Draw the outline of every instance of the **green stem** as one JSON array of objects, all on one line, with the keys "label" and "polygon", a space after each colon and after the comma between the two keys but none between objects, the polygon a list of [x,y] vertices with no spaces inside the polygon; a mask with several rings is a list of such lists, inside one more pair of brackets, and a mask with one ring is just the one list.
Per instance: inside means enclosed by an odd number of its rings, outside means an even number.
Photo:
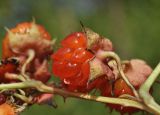
[{"label": "green stem", "polygon": [[154,99],[149,93],[149,91],[151,87],[160,73],[160,62],[155,69],[153,71],[146,81],[142,85],[139,90],[139,93],[141,97],[146,105],[147,106],[153,110],[153,111],[157,112],[158,115],[160,115],[160,106],[156,103]]},{"label": "green stem", "polygon": [[115,59],[116,62],[118,67],[119,72],[121,76],[129,87],[131,88],[135,96],[139,99],[140,99],[139,96],[139,95],[136,90],[127,78],[124,73],[122,67],[120,58],[116,53],[109,51],[105,51],[99,50],[96,55],[97,57],[101,59],[106,59],[104,58],[110,57],[114,59]]},{"label": "green stem", "polygon": [[100,96],[96,96],[80,93],[70,92],[68,91],[56,88],[54,88],[54,93],[64,96],[72,97],[81,98],[83,99],[95,101],[105,103],[115,104],[119,104],[125,106],[139,108],[139,109],[147,111],[152,113],[152,111],[150,111],[150,109],[145,106],[141,103],[137,101],[126,99],[118,98],[106,97]]},{"label": "green stem", "polygon": [[[54,93],[59,95],[72,97],[81,98],[83,99],[95,101],[105,103],[119,104],[124,106],[133,107],[148,111],[149,112],[153,113],[147,106],[140,102],[134,100],[118,98],[105,97],[101,96],[94,96],[86,94],[81,93],[71,92],[57,88],[53,88],[49,86],[47,86],[41,82],[40,81],[30,80],[31,81],[26,81],[19,83],[2,84],[0,86],[0,90],[11,89],[17,89],[30,88],[32,87],[37,89],[38,91],[46,93]],[[20,99],[22,97],[21,95]],[[24,97],[23,98],[24,100]]]},{"label": "green stem", "polygon": [[53,93],[53,88],[47,86],[42,83],[42,82],[34,80],[27,80],[27,81],[16,83],[4,84],[0,84],[0,90],[16,89],[30,88],[31,87],[35,88],[39,91],[42,92],[46,92]]}]

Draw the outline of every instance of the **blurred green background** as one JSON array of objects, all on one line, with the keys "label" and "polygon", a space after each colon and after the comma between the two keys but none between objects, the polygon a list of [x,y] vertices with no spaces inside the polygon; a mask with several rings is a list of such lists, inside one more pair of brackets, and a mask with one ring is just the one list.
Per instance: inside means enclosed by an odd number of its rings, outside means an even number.
[{"label": "blurred green background", "polygon": [[[62,39],[68,34],[74,31],[78,31],[81,29],[80,22],[81,20],[84,25],[92,29],[102,35],[107,37],[112,40],[116,51],[120,56],[123,59],[140,58],[146,60],[154,68],[159,61],[160,57],[159,49],[160,39],[160,0],[0,0],[0,40],[1,42],[5,34],[4,27],[12,28],[18,23],[26,21],[32,21],[32,17],[34,17],[37,23],[43,25],[49,32],[53,38],[58,38],[57,46],[58,48],[58,42]],[[56,96],[56,101],[59,107],[56,109],[46,106],[41,106],[35,105],[27,109],[22,115],[31,115],[35,114],[40,115],[64,115],[68,114],[73,115],[98,115],[114,115],[119,114],[114,111],[111,113],[109,113],[109,109],[102,104],[94,102],[87,101],[75,99],[67,99],[66,103],[64,103],[62,97]],[[157,101],[160,102],[160,98],[158,99],[160,95],[159,89],[156,83],[153,88],[154,90],[154,95]],[[139,115],[143,114],[140,111]]]}]

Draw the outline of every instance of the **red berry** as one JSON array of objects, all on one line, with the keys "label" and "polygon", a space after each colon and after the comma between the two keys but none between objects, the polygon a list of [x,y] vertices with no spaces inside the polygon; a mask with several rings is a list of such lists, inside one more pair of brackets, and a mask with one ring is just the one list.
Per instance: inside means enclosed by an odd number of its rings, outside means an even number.
[{"label": "red berry", "polygon": [[[102,95],[110,97],[118,97],[124,94],[128,94],[129,95],[134,96],[134,95],[132,91],[128,85],[127,85],[123,79],[119,79],[115,81],[113,89],[112,86],[108,87],[106,87],[106,88],[102,93]],[[125,107],[120,105],[110,104],[106,104],[113,109],[115,109],[120,112],[123,113],[132,113],[137,111],[137,109],[130,107]]]},{"label": "red berry", "polygon": [[64,79],[64,83],[68,85],[69,86],[69,90],[74,91],[74,90],[78,90],[78,89],[82,92],[83,89],[86,90],[88,78],[89,76],[89,64],[90,63],[86,62],[82,64],[80,71],[78,74],[69,78]]},{"label": "red berry", "polygon": [[64,85],[68,90],[75,91],[79,91],[83,92],[87,91],[87,83],[89,76],[90,69],[88,61],[93,57],[93,54],[89,51],[86,48],[87,43],[86,42],[86,38],[84,33],[80,32],[75,32],[68,36],[61,42],[62,46],[59,50],[52,55],[53,63],[53,67],[52,65],[53,71],[53,73],[61,79]]},{"label": "red berry", "polygon": [[106,94],[110,94],[106,96],[110,96],[111,86],[109,82],[110,81],[106,79],[105,76],[102,76],[98,78],[93,81],[94,82],[89,83],[88,88],[88,90],[91,90],[95,88],[101,91],[107,91],[110,92]]},{"label": "red berry", "polygon": [[15,73],[17,70],[17,64],[16,64],[10,60],[4,60],[1,62],[0,69],[0,83],[7,82],[13,81],[12,80],[5,77],[5,73]]},{"label": "red berry", "polygon": [[83,48],[79,48],[77,49],[73,52],[72,59],[74,61],[82,63],[88,60],[89,58],[90,60],[93,56],[93,54],[85,49]]},{"label": "red berry", "polygon": [[69,61],[55,61],[53,64],[53,73],[57,76],[58,76],[62,79],[74,76],[77,74],[78,74],[78,73],[80,69],[80,64]]},{"label": "red berry", "polygon": [[86,37],[84,33],[80,32],[77,32],[73,33],[66,37],[61,43],[62,46],[65,47],[74,48],[72,49],[80,48],[81,47],[86,48],[87,44],[86,43]]},{"label": "red berry", "polygon": [[127,85],[123,79],[119,79],[115,82],[114,87],[114,94],[115,96],[119,96],[124,94],[128,94],[133,96],[134,95],[132,91],[128,85]]},{"label": "red berry", "polygon": [[53,54],[52,57],[54,60],[55,61],[60,61],[63,60],[61,61],[66,60],[70,60],[72,56],[73,52],[74,51],[70,48],[59,48],[61,49],[57,49],[59,50]]}]

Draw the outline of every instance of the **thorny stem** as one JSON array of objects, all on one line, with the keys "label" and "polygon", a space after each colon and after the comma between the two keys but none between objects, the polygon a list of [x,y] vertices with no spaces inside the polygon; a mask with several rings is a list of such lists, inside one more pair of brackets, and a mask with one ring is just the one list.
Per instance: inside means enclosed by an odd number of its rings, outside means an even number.
[{"label": "thorny stem", "polygon": [[140,99],[138,92],[136,90],[127,78],[124,73],[122,67],[120,58],[116,53],[109,51],[105,51],[99,50],[96,55],[98,58],[103,59],[109,57],[113,58],[113,60],[114,58],[117,64],[118,69],[121,76],[127,84],[132,90],[135,96],[139,99]]},{"label": "thorny stem", "polygon": [[28,55],[28,57],[26,61],[23,65],[21,71],[21,73],[25,78],[26,79],[28,80],[29,79],[28,75],[25,74],[27,73],[25,73],[27,65],[34,59],[35,55],[35,51],[33,49],[29,49],[27,53]]},{"label": "thorny stem", "polygon": [[107,97],[99,96],[95,96],[87,94],[79,93],[71,92],[64,90],[56,88],[54,88],[54,93],[62,96],[71,97],[81,98],[83,99],[95,101],[105,103],[115,104],[119,104],[125,106],[138,108],[144,110],[148,110],[146,111],[151,112],[150,109],[146,108],[146,106],[145,106],[139,102],[133,100],[118,98]]},{"label": "thorny stem", "polygon": [[[117,66],[120,74],[127,84],[132,89],[137,99],[131,98],[130,96],[128,99],[122,98],[105,97],[101,96],[94,96],[92,95],[75,92],[71,92],[61,89],[54,87],[53,88],[42,83],[42,82],[34,80],[31,80],[28,75],[25,74],[26,67],[33,59],[35,55],[35,54],[34,50],[29,50],[28,53],[28,58],[22,68],[22,71],[21,71],[24,78],[26,78],[26,81],[25,79],[21,79],[22,82],[5,84],[0,84],[0,91],[2,91],[12,89],[19,89],[30,88],[34,88],[41,92],[46,93],[52,93],[60,95],[66,97],[73,97],[78,98],[95,101],[105,103],[118,104],[129,107],[133,107],[141,109],[157,115],[160,115],[160,106],[154,101],[153,97],[149,94],[149,90],[151,86],[154,82],[158,76],[158,75],[160,72],[160,62],[150,76],[140,88],[139,91],[139,95],[137,92],[130,82],[128,80],[124,73],[122,68],[121,61],[118,55],[113,52],[107,51],[99,51],[96,56],[99,58],[103,59],[107,57],[112,57],[117,62]],[[30,98],[29,98],[22,94],[23,95],[15,93],[13,96],[17,97],[27,103],[31,103]],[[140,99],[140,96],[143,100],[143,101],[136,100],[139,99]]]},{"label": "thorny stem", "polygon": [[[89,100],[105,103],[119,104],[124,106],[133,107],[148,111],[149,112],[153,113],[148,107],[140,102],[128,99],[116,98],[108,97],[98,96],[94,96],[87,94],[79,93],[75,92],[71,92],[61,89],[55,87],[51,88],[50,86],[47,86],[41,82],[40,81],[30,80],[31,81],[26,81],[19,83],[3,84],[0,85],[0,90],[9,89],[18,89],[29,88],[33,87],[31,88],[36,88],[38,91],[46,93],[52,93],[67,97],[73,97]],[[30,101],[28,99],[21,95],[16,95],[18,94],[14,95],[15,96],[17,96],[21,98],[26,101]]]},{"label": "thorny stem", "polygon": [[160,63],[159,63],[151,74],[141,87],[140,86],[139,93],[140,95],[146,105],[147,106],[153,110],[153,111],[157,111],[158,113],[156,114],[160,114],[160,106],[156,103],[154,99],[149,93],[149,91],[154,82],[160,73]]}]

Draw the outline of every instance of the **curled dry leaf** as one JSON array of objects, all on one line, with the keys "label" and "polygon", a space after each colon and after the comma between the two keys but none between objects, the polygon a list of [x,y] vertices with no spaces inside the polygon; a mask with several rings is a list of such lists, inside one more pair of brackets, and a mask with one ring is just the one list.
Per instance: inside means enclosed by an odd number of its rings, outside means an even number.
[{"label": "curled dry leaf", "polygon": [[114,76],[112,71],[109,67],[109,66],[104,64],[102,61],[97,58],[92,59],[89,63],[90,65],[90,70],[89,81],[92,81],[99,77],[104,76],[106,76],[106,79],[110,80],[108,79],[114,79]]},{"label": "curled dry leaf", "polygon": [[147,65],[145,61],[138,59],[132,59],[129,64],[130,65],[126,67],[125,70],[125,74],[128,78],[132,85],[136,87],[139,86],[144,83],[144,82],[148,77],[151,73],[152,72],[152,68],[148,65]]},{"label": "curled dry leaf", "polygon": [[47,103],[52,102],[53,94],[49,94],[45,93],[47,94],[42,94],[36,97],[35,98],[36,103],[39,104],[49,104]]},{"label": "curled dry leaf", "polygon": [[87,49],[89,49],[93,51],[94,52],[95,52],[100,49],[103,50],[108,51],[112,51],[113,50],[113,46],[111,41],[108,39],[101,36],[97,33],[96,33],[90,29],[89,28],[85,28],[85,31],[87,39]]}]

